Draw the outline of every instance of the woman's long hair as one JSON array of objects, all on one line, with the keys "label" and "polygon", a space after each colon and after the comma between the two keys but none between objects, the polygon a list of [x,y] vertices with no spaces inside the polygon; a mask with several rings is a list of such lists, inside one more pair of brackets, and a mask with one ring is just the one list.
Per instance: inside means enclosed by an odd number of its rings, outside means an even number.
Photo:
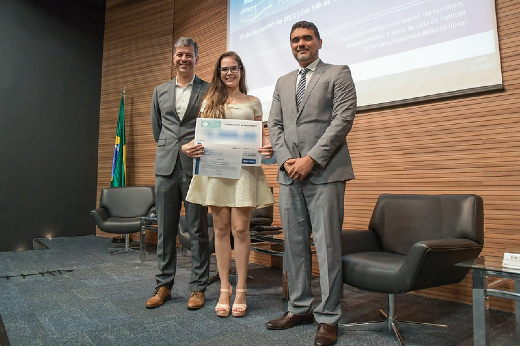
[{"label": "woman's long hair", "polygon": [[221,55],[216,63],[213,75],[212,80],[205,95],[205,99],[206,103],[201,115],[202,118],[225,118],[224,107],[228,99],[228,93],[227,88],[222,81],[220,70],[222,58],[229,57],[235,60],[240,67],[241,74],[239,84],[239,89],[242,93],[247,94],[246,77],[246,72],[241,59],[235,52],[231,51],[230,52],[226,52]]}]

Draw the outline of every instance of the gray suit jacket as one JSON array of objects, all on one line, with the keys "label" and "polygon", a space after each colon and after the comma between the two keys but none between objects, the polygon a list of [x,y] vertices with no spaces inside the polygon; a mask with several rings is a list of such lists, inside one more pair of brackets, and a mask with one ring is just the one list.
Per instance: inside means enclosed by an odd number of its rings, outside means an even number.
[{"label": "gray suit jacket", "polygon": [[189,142],[194,138],[196,119],[198,115],[201,102],[209,84],[195,76],[193,84],[192,91],[186,113],[181,121],[176,111],[175,104],[175,80],[171,80],[163,84],[156,86],[152,97],[151,114],[151,121],[153,133],[157,146],[156,158],[154,172],[157,175],[167,176],[172,173],[179,155],[183,171],[190,176],[192,175],[192,168],[193,160],[184,154],[180,149],[182,145]]},{"label": "gray suit jacket", "polygon": [[310,181],[315,184],[321,184],[354,179],[354,175],[347,143],[346,137],[352,127],[357,105],[356,91],[348,66],[326,64],[320,61],[315,70],[309,82],[302,100],[299,112],[296,107],[296,84],[298,69],[280,78],[277,82],[275,89],[268,123],[269,133],[279,167],[278,182],[287,185],[293,182],[284,169],[283,163],[289,159],[309,156],[317,162],[309,176]]}]

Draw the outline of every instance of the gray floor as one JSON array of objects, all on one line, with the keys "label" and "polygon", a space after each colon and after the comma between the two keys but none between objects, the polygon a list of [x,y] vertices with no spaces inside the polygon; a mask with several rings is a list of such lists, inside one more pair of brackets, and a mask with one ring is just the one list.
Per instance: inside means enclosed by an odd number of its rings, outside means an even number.
[{"label": "gray floor", "polygon": [[[190,311],[185,308],[189,296],[188,281],[190,269],[189,258],[179,255],[177,281],[172,292],[173,299],[158,309],[145,309],[145,302],[153,292],[156,267],[154,260],[140,263],[138,253],[107,255],[112,244],[108,238],[88,237],[74,237],[42,240],[50,249],[0,253],[0,313],[11,345],[312,345],[317,325],[298,326],[286,331],[273,331],[265,329],[265,322],[284,313],[281,295],[281,270],[251,264],[249,274],[253,277],[248,283],[248,314],[242,318],[218,318],[213,311],[218,298],[219,283],[211,284],[206,293],[207,305],[200,310]],[[472,311],[469,305],[428,298],[408,294],[397,297],[398,312],[402,319],[448,324],[447,331],[432,328],[412,329],[401,328],[406,345],[472,345]],[[379,319],[378,309],[386,306],[386,297],[344,286],[343,313],[342,322]],[[513,314],[494,310],[490,312],[492,345],[516,345]],[[338,345],[398,345],[394,336],[386,331],[351,332],[340,332]],[[319,298],[319,284],[317,279],[312,281],[315,294]]]}]

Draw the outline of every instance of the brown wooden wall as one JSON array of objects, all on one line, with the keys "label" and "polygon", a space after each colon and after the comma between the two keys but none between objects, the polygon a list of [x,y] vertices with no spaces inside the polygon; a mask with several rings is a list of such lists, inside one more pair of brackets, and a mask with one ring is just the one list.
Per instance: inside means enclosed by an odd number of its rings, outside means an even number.
[{"label": "brown wooden wall", "polygon": [[[496,0],[496,7],[505,91],[450,99],[361,113],[357,115],[352,132],[348,137],[356,179],[347,184],[344,228],[366,228],[377,196],[382,193],[477,193],[485,199],[485,244],[483,255],[501,259],[504,250],[520,246],[520,24],[520,3],[516,0]],[[172,47],[174,40],[182,36],[192,36],[200,45],[200,59],[196,72],[202,78],[209,81],[214,63],[219,55],[226,50],[227,0],[192,1],[188,0],[107,0],[100,121],[98,184],[98,198],[101,188],[109,186],[118,109],[122,90],[126,86],[126,107],[127,173],[129,185],[154,185],[153,169],[155,154],[155,147],[150,124],[150,104],[153,87],[168,80],[175,75],[172,65]],[[461,284],[420,291],[424,295],[471,303],[471,274]],[[275,176],[277,167],[267,166],[263,167],[278,199],[278,186]],[[513,310],[512,302],[493,298],[490,304],[492,308]],[[251,260],[266,264],[271,263],[269,258],[254,253]],[[279,214],[275,205],[275,224],[280,225]]]}]

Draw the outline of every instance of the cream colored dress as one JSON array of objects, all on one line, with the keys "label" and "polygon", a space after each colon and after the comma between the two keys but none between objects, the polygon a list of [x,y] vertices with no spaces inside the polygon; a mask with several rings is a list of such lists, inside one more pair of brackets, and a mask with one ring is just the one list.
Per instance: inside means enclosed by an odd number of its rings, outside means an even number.
[{"label": "cream colored dress", "polygon": [[[186,199],[190,202],[207,206],[232,207],[250,207],[259,208],[273,205],[275,201],[264,173],[262,167],[246,166],[242,166],[240,178],[236,179],[220,178],[197,175],[193,176]],[[225,119],[231,119],[254,120],[254,116],[262,116],[261,104],[258,98],[250,102],[238,104],[230,104],[225,106]],[[204,100],[200,111],[202,111],[206,105]]]}]

